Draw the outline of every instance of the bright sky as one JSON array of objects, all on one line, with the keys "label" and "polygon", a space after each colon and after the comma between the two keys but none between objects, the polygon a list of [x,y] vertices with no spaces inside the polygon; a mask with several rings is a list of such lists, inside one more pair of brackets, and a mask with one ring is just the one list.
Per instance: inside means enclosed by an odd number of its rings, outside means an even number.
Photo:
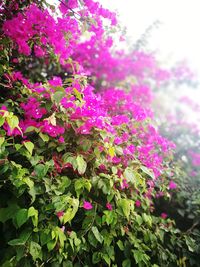
[{"label": "bright sky", "polygon": [[[191,68],[195,71],[198,76],[198,80],[200,80],[200,0],[100,0],[103,6],[108,8],[111,10],[116,10],[119,15],[121,23],[127,27],[127,34],[131,43],[135,43],[142,35],[148,27],[152,25],[156,20],[161,22],[157,28],[153,28],[147,38],[146,48],[151,51],[157,51],[159,60],[163,61],[164,65],[168,63],[172,65],[178,61],[186,60]],[[187,95],[192,98],[198,103],[200,98],[200,91],[182,87],[181,92],[185,95]],[[187,114],[190,121],[198,122],[199,120],[196,112],[188,110]],[[166,100],[166,94],[164,99]]]},{"label": "bright sky", "polygon": [[200,74],[200,0],[122,0],[100,0],[104,7],[106,7],[112,10],[117,10],[121,21],[127,28],[127,32],[133,42],[140,38],[147,28],[154,22],[158,20],[162,23],[158,28],[154,28],[150,35],[151,37],[147,39],[148,41],[147,48],[154,51],[158,49],[164,62],[170,60],[175,61],[184,59],[188,60],[191,66]]}]

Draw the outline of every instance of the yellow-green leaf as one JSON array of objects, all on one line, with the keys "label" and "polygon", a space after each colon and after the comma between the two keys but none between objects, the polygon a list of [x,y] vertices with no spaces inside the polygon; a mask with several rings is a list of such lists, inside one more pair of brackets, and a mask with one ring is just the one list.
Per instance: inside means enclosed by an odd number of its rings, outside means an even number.
[{"label": "yellow-green leaf", "polygon": [[84,174],[86,170],[87,164],[81,155],[77,156],[76,160],[78,168],[79,175],[80,174]]},{"label": "yellow-green leaf", "polygon": [[31,155],[32,155],[32,153],[34,148],[34,144],[30,141],[25,142],[23,143],[24,145]]},{"label": "yellow-green leaf", "polygon": [[82,94],[75,88],[73,88],[73,90],[74,94],[79,101],[82,101]]},{"label": "yellow-green leaf", "polygon": [[108,152],[108,154],[111,156],[109,157],[114,157],[115,155],[115,151],[114,147],[109,147]]},{"label": "yellow-green leaf", "polygon": [[18,128],[19,122],[19,120],[17,116],[13,115],[14,116],[10,116],[6,118],[6,120],[8,124],[11,129],[12,130],[16,128]]},{"label": "yellow-green leaf", "polygon": [[31,217],[32,219],[33,224],[36,228],[38,224],[38,212],[34,207],[30,207],[28,210],[28,217]]}]

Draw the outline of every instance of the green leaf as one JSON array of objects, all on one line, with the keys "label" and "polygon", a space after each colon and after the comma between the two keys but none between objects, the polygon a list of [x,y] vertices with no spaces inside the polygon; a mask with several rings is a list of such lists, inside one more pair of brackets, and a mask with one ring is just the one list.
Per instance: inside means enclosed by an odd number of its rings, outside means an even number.
[{"label": "green leaf", "polygon": [[137,250],[132,250],[133,254],[134,254],[134,258],[137,264],[138,263],[143,262],[147,263],[148,259],[149,261],[149,256],[142,252],[143,251]]},{"label": "green leaf", "polygon": [[102,190],[105,195],[109,195],[111,193],[112,185],[111,185],[113,181],[110,179],[99,179],[98,184],[98,188],[101,189],[102,189]]},{"label": "green leaf", "polygon": [[127,259],[123,261],[122,266],[123,267],[131,267],[131,263],[130,259]]},{"label": "green leaf", "polygon": [[4,124],[5,120],[6,119],[2,116],[0,116],[0,127]]},{"label": "green leaf", "polygon": [[12,130],[16,128],[18,128],[19,124],[19,120],[17,116],[13,115],[11,116],[6,118],[6,120],[8,124],[11,129]]},{"label": "green leaf", "polygon": [[31,155],[32,155],[33,150],[34,148],[34,144],[32,142],[28,141],[23,143],[24,145]]},{"label": "green leaf", "polygon": [[[15,267],[13,263],[14,262],[11,262],[15,256],[9,260],[7,260],[3,263],[1,267]],[[31,267],[29,266],[24,266],[27,267]],[[1,64],[0,67],[1,69]]]},{"label": "green leaf", "polygon": [[8,244],[12,246],[23,245],[27,242],[21,239],[14,239],[8,242]]},{"label": "green leaf", "polygon": [[30,163],[31,161],[32,166],[36,166],[40,161],[44,159],[43,157],[36,154],[30,158]]},{"label": "green leaf", "polygon": [[124,246],[122,241],[120,239],[119,241],[118,239],[117,244],[121,251],[125,250],[124,249]]},{"label": "green leaf", "polygon": [[94,155],[97,157],[95,158],[100,158],[100,151],[98,147],[95,147],[94,150]]},{"label": "green leaf", "polygon": [[56,226],[57,235],[58,233],[58,238],[60,243],[60,247],[64,247],[64,241],[66,241],[66,239],[67,239],[65,234],[62,230],[61,228],[57,227]]},{"label": "green leaf", "polygon": [[25,133],[26,133],[34,131],[37,133],[39,132],[39,129],[33,126],[30,126],[26,128]]},{"label": "green leaf", "polygon": [[99,252],[94,252],[92,256],[92,263],[95,264],[96,264],[101,261],[101,253]]},{"label": "green leaf", "polygon": [[81,243],[81,240],[77,238],[74,238],[74,243],[77,248]]},{"label": "green leaf", "polygon": [[153,171],[152,171],[146,167],[145,166],[141,166],[140,169],[149,176],[153,179],[155,179],[155,175],[154,175]]},{"label": "green leaf", "polygon": [[1,147],[4,142],[5,140],[5,137],[0,137],[0,145]]},{"label": "green leaf", "polygon": [[59,104],[61,100],[66,94],[65,92],[60,91],[56,91],[53,96],[53,100],[58,104]]},{"label": "green leaf", "polygon": [[78,170],[79,174],[84,174],[86,170],[87,164],[81,155],[77,156],[76,160],[77,162]]},{"label": "green leaf", "polygon": [[16,252],[16,260],[19,261],[20,261],[20,259],[24,257],[25,251],[25,247],[21,245],[22,246],[18,246],[15,248]]},{"label": "green leaf", "polygon": [[89,180],[88,180],[84,178],[80,179],[79,179],[75,181],[75,190],[77,194],[78,198],[80,195],[84,190],[85,188],[89,193],[90,191],[92,186]]},{"label": "green leaf", "polygon": [[183,218],[185,214],[185,210],[183,209],[177,209],[178,212]]},{"label": "green leaf", "polygon": [[109,147],[108,152],[108,153],[110,157],[114,157],[115,155],[115,148],[113,147]]},{"label": "green leaf", "polygon": [[32,187],[34,187],[34,183],[29,177],[25,177],[23,180],[28,186],[31,190]]},{"label": "green leaf", "polygon": [[64,214],[62,218],[64,224],[70,221],[74,218],[75,215],[78,210],[79,205],[79,201],[78,199],[70,198],[68,199],[68,203],[65,204],[68,204],[69,207]]},{"label": "green leaf", "polygon": [[102,258],[104,259],[108,266],[110,266],[111,260],[108,254],[102,254]]},{"label": "green leaf", "polygon": [[49,136],[46,134],[44,134],[40,132],[39,135],[44,142],[48,142],[49,140]]},{"label": "green leaf", "polygon": [[94,247],[96,248],[98,244],[98,241],[95,237],[92,231],[89,231],[88,234],[88,240],[89,244],[90,244]]},{"label": "green leaf", "polygon": [[40,235],[40,242],[42,246],[46,244],[50,241],[52,240],[50,233],[50,229],[42,229]]},{"label": "green leaf", "polygon": [[102,218],[102,222],[106,222],[108,226],[109,225],[111,224],[114,225],[117,223],[117,213],[116,215],[115,211],[112,211],[106,210],[105,209],[104,214]]},{"label": "green leaf", "polygon": [[20,235],[18,239],[14,239],[9,241],[8,244],[12,246],[21,245],[25,245],[26,241],[27,241],[31,234],[31,230],[27,230],[27,229],[23,231]]},{"label": "green leaf", "polygon": [[73,90],[74,94],[79,101],[82,102],[82,94],[75,88],[73,88]]},{"label": "green leaf", "polygon": [[[63,261],[62,266],[63,267],[74,267],[74,265],[71,261],[67,260],[65,261]],[[87,265],[83,266],[86,267],[90,267]]]},{"label": "green leaf", "polygon": [[15,144],[15,148],[17,151],[23,146],[21,144]]},{"label": "green leaf", "polygon": [[126,181],[134,183],[135,181],[135,176],[133,170],[131,168],[127,167],[124,172],[124,177],[128,180]]},{"label": "green leaf", "polygon": [[34,207],[30,207],[28,210],[28,218],[30,218],[31,216],[34,227],[37,227],[38,223],[38,212]]},{"label": "green leaf", "polygon": [[86,139],[82,139],[80,143],[81,147],[82,147],[83,151],[88,151],[90,148],[92,144],[92,142],[91,141]]},{"label": "green leaf", "polygon": [[27,209],[21,209],[17,211],[16,216],[16,222],[18,227],[21,227],[28,219],[28,213]]},{"label": "green leaf", "polygon": [[100,233],[97,227],[95,226],[94,225],[91,229],[96,239],[101,243],[103,242],[103,237]]},{"label": "green leaf", "polygon": [[112,168],[112,173],[115,174],[117,174],[118,170],[117,167],[113,166],[112,166],[111,170]]},{"label": "green leaf", "polygon": [[120,156],[124,155],[123,148],[119,146],[115,146],[115,153]]},{"label": "green leaf", "polygon": [[14,218],[16,213],[19,208],[16,204],[8,204],[10,205],[6,208],[1,208],[0,211],[0,222],[4,223],[8,220],[12,218]]},{"label": "green leaf", "polygon": [[188,236],[185,236],[185,240],[188,247],[189,251],[194,252],[195,251],[197,247],[196,243],[194,239]]},{"label": "green leaf", "polygon": [[130,214],[131,206],[130,200],[126,199],[119,199],[118,202],[118,206],[120,210],[122,210],[123,213],[126,217],[128,219]]},{"label": "green leaf", "polygon": [[42,259],[42,250],[41,246],[37,243],[33,241],[31,241],[30,244],[30,254],[31,254],[34,261],[39,258],[41,261]]},{"label": "green leaf", "polygon": [[39,165],[36,165],[34,169],[36,174],[39,178],[44,178],[47,172],[49,167],[47,165],[41,164],[37,164]]},{"label": "green leaf", "polygon": [[139,226],[143,223],[143,220],[141,216],[137,214],[136,217],[136,222],[137,222]]},{"label": "green leaf", "polygon": [[49,251],[53,250],[56,245],[57,241],[56,239],[54,240],[52,240],[47,243],[47,245],[48,251]]},{"label": "green leaf", "polygon": [[64,176],[60,177],[60,182],[58,188],[61,193],[64,193],[67,187],[68,189],[69,185],[70,187],[71,181],[67,176]]},{"label": "green leaf", "polygon": [[151,228],[152,224],[152,217],[151,216],[146,214],[147,213],[143,213],[142,216],[142,217],[145,223],[146,221],[147,225],[149,225]]}]

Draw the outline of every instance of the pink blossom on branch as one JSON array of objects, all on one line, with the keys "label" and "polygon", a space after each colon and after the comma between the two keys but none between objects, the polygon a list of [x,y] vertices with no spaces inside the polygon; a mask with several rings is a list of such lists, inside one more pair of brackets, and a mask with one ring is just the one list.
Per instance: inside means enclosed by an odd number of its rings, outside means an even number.
[{"label": "pink blossom on branch", "polygon": [[177,188],[177,184],[175,182],[171,181],[169,183],[169,189],[172,189],[170,190],[175,189]]},{"label": "pink blossom on branch", "polygon": [[141,205],[141,201],[140,200],[136,200],[135,203],[135,204],[136,207],[140,207]]},{"label": "pink blossom on branch", "polygon": [[106,202],[106,207],[108,210],[112,210],[113,209],[111,204],[108,202],[107,204]]},{"label": "pink blossom on branch", "polygon": [[163,212],[162,214],[161,212],[161,218],[166,219],[168,215],[167,214]]},{"label": "pink blossom on branch", "polygon": [[63,217],[64,213],[64,211],[60,211],[56,213],[56,214],[59,219]]},{"label": "pink blossom on branch", "polygon": [[91,210],[93,207],[91,203],[87,201],[84,201],[83,206],[84,209],[87,210]]}]

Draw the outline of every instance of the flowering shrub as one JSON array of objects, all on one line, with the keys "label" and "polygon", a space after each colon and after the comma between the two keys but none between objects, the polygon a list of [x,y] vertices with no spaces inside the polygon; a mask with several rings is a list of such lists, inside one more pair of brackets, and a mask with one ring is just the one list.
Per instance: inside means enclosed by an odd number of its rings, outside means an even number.
[{"label": "flowering shrub", "polygon": [[112,51],[112,38],[108,36],[104,29],[104,19],[109,20],[111,27],[116,25],[116,16],[92,0],[77,1],[69,0],[59,4],[60,12],[55,16],[56,9],[43,1],[3,1],[0,7],[2,28],[1,55],[0,136],[0,217],[1,247],[0,258],[1,266],[76,266],[175,266],[178,260],[180,266],[183,254],[182,247],[188,248],[184,241],[184,235],[176,229],[173,221],[163,212],[158,213],[154,206],[154,199],[163,196],[169,199],[169,192],[176,190],[177,186],[172,177],[170,164],[173,158],[174,144],[163,137],[153,125],[153,114],[151,110],[152,93],[147,81],[151,78],[160,83],[167,75],[158,75],[159,71],[163,73],[152,56],[135,51],[128,55],[121,51]]}]

